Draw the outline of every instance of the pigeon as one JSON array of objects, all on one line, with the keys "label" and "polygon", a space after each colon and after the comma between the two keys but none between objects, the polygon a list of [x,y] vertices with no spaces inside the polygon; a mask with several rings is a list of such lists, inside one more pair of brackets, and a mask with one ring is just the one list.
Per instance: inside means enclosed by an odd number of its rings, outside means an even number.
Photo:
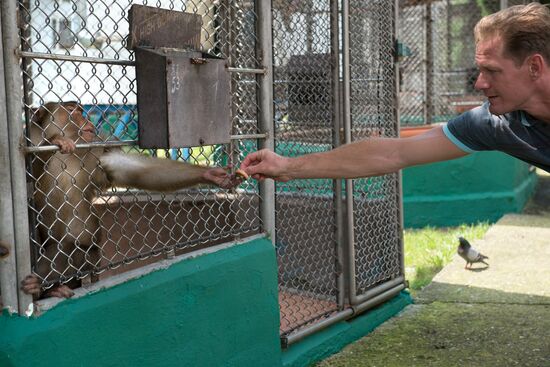
[{"label": "pigeon", "polygon": [[480,253],[474,248],[471,245],[465,238],[459,236],[459,244],[457,252],[465,261],[466,259],[466,264],[465,269],[468,269],[468,265],[471,269],[471,265],[474,263],[481,262],[488,266],[489,264],[483,260],[488,259],[488,257]]}]

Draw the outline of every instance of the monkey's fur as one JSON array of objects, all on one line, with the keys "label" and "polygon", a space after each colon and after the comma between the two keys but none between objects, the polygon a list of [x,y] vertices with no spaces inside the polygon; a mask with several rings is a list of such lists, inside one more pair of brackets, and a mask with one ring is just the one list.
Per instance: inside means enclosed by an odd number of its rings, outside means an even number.
[{"label": "monkey's fur", "polygon": [[[54,103],[50,102],[35,110],[30,129],[30,135],[33,145],[57,145],[61,150],[38,153],[33,162],[33,174],[36,184],[35,205],[38,213],[39,231],[44,247],[33,273],[22,280],[22,290],[36,298],[50,296],[69,298],[73,295],[71,288],[79,287],[81,281],[74,279],[67,281],[69,274],[89,271],[91,266],[99,265],[99,250],[96,245],[99,232],[99,221],[92,209],[92,201],[102,191],[111,186],[126,187],[159,191],[171,191],[203,183],[211,183],[224,188],[232,188],[242,181],[237,175],[229,175],[224,168],[209,168],[172,160],[151,158],[100,147],[88,149],[76,149],[75,144],[98,141],[93,124],[82,115],[82,108],[75,102]],[[43,293],[42,280],[51,281],[60,278],[60,282]]]}]

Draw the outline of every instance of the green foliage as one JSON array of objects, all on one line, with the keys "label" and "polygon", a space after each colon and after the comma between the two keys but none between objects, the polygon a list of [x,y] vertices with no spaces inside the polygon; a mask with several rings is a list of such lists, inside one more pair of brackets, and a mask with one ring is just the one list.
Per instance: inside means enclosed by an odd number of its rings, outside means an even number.
[{"label": "green foliage", "polygon": [[406,279],[408,279],[411,291],[418,290],[430,283],[432,279],[445,265],[449,263],[456,252],[458,244],[458,237],[462,236],[470,240],[475,240],[483,237],[489,227],[489,223],[481,223],[474,225],[462,225],[457,227],[445,228],[438,228],[428,227],[421,229],[404,230],[405,264]]}]

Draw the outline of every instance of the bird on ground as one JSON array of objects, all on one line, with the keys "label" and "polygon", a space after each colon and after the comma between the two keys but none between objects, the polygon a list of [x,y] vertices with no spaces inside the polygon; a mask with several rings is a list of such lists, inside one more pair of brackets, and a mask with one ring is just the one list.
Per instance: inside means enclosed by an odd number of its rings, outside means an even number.
[{"label": "bird on ground", "polygon": [[483,260],[489,259],[488,257],[482,254],[473,247],[471,245],[465,238],[459,236],[459,244],[457,252],[459,256],[461,256],[466,262],[465,269],[471,268],[472,264],[475,263],[480,262],[488,266],[489,264]]}]

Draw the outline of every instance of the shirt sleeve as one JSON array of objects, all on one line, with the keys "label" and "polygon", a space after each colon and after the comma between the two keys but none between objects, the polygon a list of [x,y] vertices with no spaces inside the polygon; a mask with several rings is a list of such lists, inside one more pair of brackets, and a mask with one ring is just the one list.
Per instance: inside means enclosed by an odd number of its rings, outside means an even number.
[{"label": "shirt sleeve", "polygon": [[490,104],[486,103],[485,104],[468,111],[455,118],[451,119],[443,128],[444,133],[447,137],[452,142],[459,148],[467,153],[471,153],[476,151],[491,150],[497,149],[497,131],[502,128],[503,121],[497,116],[491,114],[488,108]]}]

